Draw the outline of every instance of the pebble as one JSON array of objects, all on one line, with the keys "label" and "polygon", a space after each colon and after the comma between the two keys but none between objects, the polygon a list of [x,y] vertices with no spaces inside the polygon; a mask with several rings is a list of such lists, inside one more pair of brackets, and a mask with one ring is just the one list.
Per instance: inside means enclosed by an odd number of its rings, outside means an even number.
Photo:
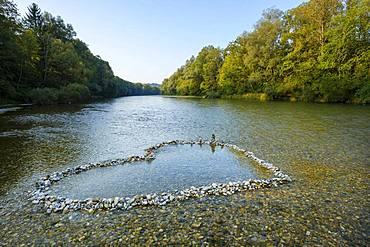
[{"label": "pebble", "polygon": [[202,222],[194,222],[191,226],[194,228],[199,228],[202,224]]},{"label": "pebble", "polygon": [[[75,211],[85,209],[90,213],[94,213],[98,209],[112,210],[115,209],[129,210],[133,207],[153,205],[162,206],[174,201],[181,201],[193,198],[200,198],[212,195],[231,195],[237,192],[260,189],[263,188],[275,187],[293,181],[290,177],[272,164],[265,161],[255,156],[252,152],[242,149],[235,145],[218,141],[214,139],[210,141],[199,138],[197,142],[191,141],[182,141],[176,140],[160,143],[146,149],[144,156],[132,156],[120,160],[125,162],[119,162],[119,160],[114,160],[97,163],[92,163],[67,169],[60,172],[55,172],[42,178],[36,182],[36,189],[31,194],[30,200],[35,204],[43,203],[47,209],[47,213],[56,212],[61,212],[66,213],[70,211]],[[179,145],[191,145],[195,144],[200,145],[211,145],[231,148],[237,151],[243,152],[246,156],[254,160],[260,165],[272,171],[274,176],[270,179],[260,180],[258,179],[224,183],[213,183],[209,185],[197,187],[193,186],[185,190],[168,193],[141,195],[137,195],[131,198],[121,198],[117,197],[111,198],[89,198],[82,200],[50,196],[44,196],[53,183],[59,182],[62,178],[83,172],[93,168],[112,166],[119,164],[126,164],[138,161],[143,161],[149,159],[155,159],[155,151],[168,145]],[[196,228],[199,223],[194,223]]]}]

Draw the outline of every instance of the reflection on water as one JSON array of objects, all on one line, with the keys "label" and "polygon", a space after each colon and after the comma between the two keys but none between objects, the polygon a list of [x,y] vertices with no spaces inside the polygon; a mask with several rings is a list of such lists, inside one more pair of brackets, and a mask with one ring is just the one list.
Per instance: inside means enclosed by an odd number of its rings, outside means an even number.
[{"label": "reflection on water", "polygon": [[211,100],[152,97],[129,97],[85,105],[72,105],[37,107],[30,107],[0,115],[0,194],[5,192],[12,186],[25,183],[28,178],[74,165],[123,157],[134,154],[141,154],[146,147],[165,140],[178,139],[194,139],[200,136],[209,138],[214,132],[219,138],[246,148],[279,166],[287,166],[298,161],[326,163],[336,165],[345,163],[349,166],[369,163],[370,109],[366,106],[305,104],[301,103],[273,102],[263,103],[234,100]]},{"label": "reflection on water", "polygon": [[[33,239],[36,245],[53,245],[51,240],[80,239],[79,231],[87,230],[91,245],[111,236],[112,227],[123,236],[130,234],[139,240],[143,236],[150,240],[154,236],[150,231],[158,232],[162,223],[170,225],[165,235],[175,238],[194,232],[191,221],[201,218],[205,221],[202,235],[206,239],[248,240],[252,238],[263,239],[274,245],[364,245],[368,242],[370,174],[370,106],[331,104],[314,104],[279,102],[251,102],[240,100],[163,98],[159,96],[129,97],[88,104],[40,107],[28,107],[0,114],[0,230],[0,240],[8,238],[13,246]],[[69,216],[48,216],[41,213],[28,203],[23,195],[40,176],[81,164],[142,154],[145,148],[161,141],[180,139],[195,139],[200,136],[209,138],[214,132],[218,138],[254,152],[258,156],[276,165],[293,178],[294,182],[286,186],[275,189],[236,195],[225,198],[211,198],[195,203],[191,201],[171,206],[163,212],[150,209],[125,213],[126,221],[122,221],[122,214],[94,218],[82,217],[75,222],[69,221]],[[194,172],[184,162],[170,168],[164,161],[166,157],[173,161],[179,153],[169,149],[151,165],[138,164],[131,167],[89,171],[85,175],[86,182],[75,188],[87,189],[99,192],[115,186],[88,187],[93,177],[106,176],[116,183],[126,183],[118,180],[122,174],[128,181],[138,179],[142,189],[154,186],[172,188],[178,181],[180,186],[215,176],[207,163],[198,163],[200,169],[203,164],[207,172]],[[194,151],[198,158],[208,160],[207,156],[214,158],[221,154],[220,160],[231,159],[236,169],[235,155],[217,149],[215,153]],[[66,227],[54,228],[55,222],[67,218]],[[250,163],[247,170],[243,165],[242,171],[260,175]],[[226,176],[230,169],[222,169],[217,175]],[[193,160],[193,152],[188,153],[186,157],[178,159]],[[140,227],[146,228],[146,232],[132,230]],[[143,178],[157,179],[147,181]],[[181,218],[187,218],[184,224]],[[228,229],[220,233],[219,229]],[[175,176],[177,181],[170,181]],[[199,237],[192,235],[192,240]],[[128,183],[128,187],[136,183]],[[183,212],[191,212],[188,216]]]},{"label": "reflection on water", "polygon": [[218,147],[213,151],[210,146],[196,146],[181,145],[179,146],[171,146],[161,150],[155,160],[150,162],[138,162],[128,165],[94,169],[84,173],[66,178],[59,183],[52,187],[53,194],[60,195],[70,198],[81,199],[96,197],[105,198],[119,196],[123,197],[128,196],[133,196],[137,194],[146,194],[186,189],[192,186],[198,186],[207,185],[215,182],[222,183],[232,181],[240,181],[248,179],[265,177],[269,175],[267,171],[260,171],[253,165],[249,159],[231,152],[228,148],[222,148]]},{"label": "reflection on water", "polygon": [[220,138],[248,149],[279,166],[286,166],[297,161],[322,162],[333,164],[344,163],[348,165],[369,163],[370,109],[365,106],[341,105],[329,105],[277,102],[260,103],[235,100],[211,100],[152,97],[129,97],[85,105],[72,105],[37,107],[28,107],[15,112],[9,112],[0,115],[0,194],[6,192],[10,186],[21,184],[31,176],[47,173],[70,166],[86,163],[118,158],[134,154],[141,154],[146,147],[165,140],[178,139],[194,139],[200,136],[209,138],[214,132]]},{"label": "reflection on water", "polygon": [[22,109],[22,107],[7,107],[5,108],[0,108],[0,114],[6,113],[7,112],[16,111],[20,109]]}]

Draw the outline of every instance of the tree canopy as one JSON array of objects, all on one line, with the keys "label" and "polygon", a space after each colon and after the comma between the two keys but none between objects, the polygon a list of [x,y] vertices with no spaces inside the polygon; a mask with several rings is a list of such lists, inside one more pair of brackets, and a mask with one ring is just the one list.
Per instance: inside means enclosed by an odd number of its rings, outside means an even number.
[{"label": "tree canopy", "polygon": [[130,82],[115,76],[109,64],[98,56],[93,55],[86,44],[82,41],[76,38],[76,33],[71,24],[66,24],[60,16],[55,17],[50,13],[42,11],[36,3],[30,5],[24,17],[20,16],[14,2],[10,0],[0,0],[0,102],[30,102],[38,104],[45,104],[77,102],[93,98],[114,97],[133,95],[159,94],[159,88],[143,84]]},{"label": "tree canopy", "polygon": [[265,94],[268,99],[276,99],[289,98],[293,100],[329,102],[341,102],[370,103],[370,0],[311,0],[283,13],[277,9],[270,9],[266,10],[251,32],[245,32],[234,40],[223,50],[209,46],[202,49],[196,57],[192,57],[172,75],[163,81],[161,89],[163,94],[198,95],[209,97],[216,97],[224,95]]}]

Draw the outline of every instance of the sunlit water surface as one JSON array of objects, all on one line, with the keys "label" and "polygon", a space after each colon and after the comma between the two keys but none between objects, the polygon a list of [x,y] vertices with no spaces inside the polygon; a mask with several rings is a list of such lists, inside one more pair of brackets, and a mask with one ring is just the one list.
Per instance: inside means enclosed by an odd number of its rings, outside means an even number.
[{"label": "sunlit water surface", "polygon": [[[192,239],[197,243],[205,242],[223,244],[235,240],[243,244],[264,243],[290,245],[341,245],[365,245],[370,241],[368,232],[370,215],[370,108],[366,106],[331,104],[314,104],[279,102],[268,102],[264,103],[235,100],[188,99],[144,96],[120,98],[90,104],[36,107],[25,107],[0,113],[0,230],[0,244],[16,245],[31,242],[37,245],[49,245],[53,243],[105,243],[121,239],[142,244],[155,239],[174,244]],[[178,203],[161,210],[154,208],[136,209],[130,212],[110,213],[90,216],[82,213],[47,215],[36,206],[27,202],[24,192],[33,189],[33,183],[41,176],[81,164],[125,157],[129,155],[142,155],[145,148],[165,140],[208,138],[214,133],[219,138],[247,149],[279,167],[294,179],[293,183],[276,189]],[[217,179],[237,178],[241,176],[261,176],[252,163],[243,164],[237,154],[218,149],[214,154],[208,150],[183,150],[187,157],[181,157],[181,153],[168,148],[151,164],[137,164],[126,168],[98,169],[73,177],[63,185],[71,187],[70,193],[82,196],[95,192],[87,184],[98,183],[97,194],[121,192],[124,184],[128,194],[150,188],[154,190],[161,188],[165,190]],[[156,236],[163,224],[172,226]],[[191,161],[194,169],[190,169],[182,159]],[[194,228],[194,221],[204,222],[199,228]],[[210,156],[215,159],[216,166],[212,167]],[[111,181],[111,185],[103,185],[100,181]],[[178,159],[178,167],[169,165]],[[65,226],[56,227],[59,221]],[[115,192],[114,184],[120,184]],[[119,181],[121,176],[125,177],[125,181]]]},{"label": "sunlit water surface", "polygon": [[268,175],[267,169],[258,169],[258,164],[254,164],[240,153],[231,152],[228,148],[222,148],[218,147],[213,150],[210,146],[206,145],[201,146],[197,145],[192,146],[188,145],[180,145],[166,147],[161,150],[154,161],[146,162],[136,162],[128,164],[94,169],[84,173],[69,177],[52,187],[52,194],[59,195],[75,199],[83,199],[95,197],[103,198],[120,196],[125,197],[140,194],[145,194],[165,192],[172,192],[176,190],[182,190],[194,186],[199,186],[208,185],[212,183],[220,183],[240,181],[259,178],[258,171],[262,178]]}]

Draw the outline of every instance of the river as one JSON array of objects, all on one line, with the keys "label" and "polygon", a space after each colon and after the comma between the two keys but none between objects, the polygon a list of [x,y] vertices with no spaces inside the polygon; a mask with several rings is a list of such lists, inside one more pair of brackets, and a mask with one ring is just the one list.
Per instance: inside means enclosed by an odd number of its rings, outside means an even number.
[{"label": "river", "polygon": [[[365,245],[370,242],[369,230],[370,224],[370,106],[331,104],[318,104],[279,102],[251,102],[243,100],[203,99],[178,98],[158,96],[141,96],[120,98],[82,105],[30,106],[1,112],[0,120],[0,245],[19,245],[23,243],[32,243],[37,245],[66,244],[78,244],[87,245],[109,243],[121,244],[125,243],[148,244],[160,241],[164,244],[203,244],[220,245],[233,243],[237,244],[308,245]],[[165,207],[136,208],[128,211],[103,212],[91,214],[80,212],[47,214],[28,201],[25,192],[33,189],[34,182],[41,176],[77,165],[143,154],[143,150],[150,146],[163,141],[178,139],[191,140],[199,137],[208,138],[213,134],[221,139],[252,151],[258,156],[276,165],[293,178],[293,182],[278,188],[239,193],[229,196],[218,196],[173,203]]]}]

